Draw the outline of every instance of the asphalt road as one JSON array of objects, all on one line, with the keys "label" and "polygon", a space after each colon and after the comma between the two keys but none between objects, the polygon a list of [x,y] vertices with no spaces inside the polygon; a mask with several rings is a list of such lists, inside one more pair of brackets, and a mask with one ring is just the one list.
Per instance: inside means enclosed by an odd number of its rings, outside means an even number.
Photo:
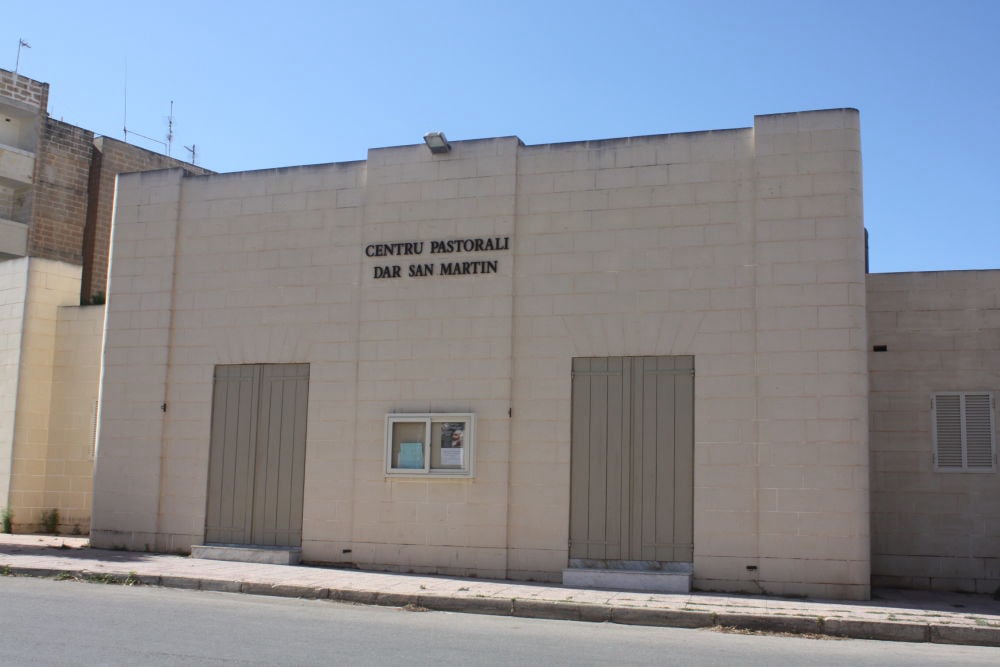
[{"label": "asphalt road", "polygon": [[696,665],[745,666],[904,665],[908,667],[954,665],[1000,665],[1000,649],[975,647],[737,635],[705,630],[686,630],[415,611],[329,602],[0,576],[0,665],[176,665],[180,664],[411,665],[607,665]]}]

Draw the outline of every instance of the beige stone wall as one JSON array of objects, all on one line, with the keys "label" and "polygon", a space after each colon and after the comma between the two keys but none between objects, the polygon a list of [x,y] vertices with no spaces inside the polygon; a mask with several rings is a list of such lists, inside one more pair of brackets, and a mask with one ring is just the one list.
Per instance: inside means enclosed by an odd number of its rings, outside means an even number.
[{"label": "beige stone wall", "polygon": [[15,529],[23,531],[37,530],[40,512],[53,509],[59,510],[61,532],[87,533],[90,513],[96,400],[99,387],[100,352],[103,324],[103,307],[82,308],[66,305],[77,301],[80,268],[47,260],[25,258],[0,262],[0,326],[3,330],[0,351],[0,508],[9,506],[14,513]]},{"label": "beige stone wall", "polygon": [[[868,596],[868,487],[864,269],[858,117],[853,109],[759,117],[749,129],[529,147],[512,138],[455,143],[447,156],[432,156],[423,145],[371,150],[367,162],[190,178],[178,170],[120,177],[114,234],[92,540],[98,545],[185,550],[203,537],[213,367],[217,364],[309,362],[311,367],[303,546],[305,559],[409,570],[557,580],[568,561],[570,364],[573,356],[694,354],[696,359],[695,584],[704,588],[862,598]],[[470,479],[399,479],[384,476],[383,427],[387,412],[476,412],[478,421],[476,475]],[[365,258],[366,244],[493,236],[511,237],[511,250],[489,254],[499,269],[491,275],[406,277],[407,258]],[[401,265],[405,275],[389,281],[374,278],[379,263]],[[419,261],[488,259],[470,254]]]},{"label": "beige stone wall", "polygon": [[[476,254],[425,254],[417,258],[365,258],[360,268],[357,399],[353,487],[352,537],[354,558],[365,564],[396,564],[403,570],[480,573],[491,578],[506,575],[509,492],[512,280],[515,261],[510,251]],[[343,250],[358,257],[368,243],[478,237],[511,237],[515,235],[515,177],[520,141],[512,137],[461,143],[446,160],[431,160],[425,146],[372,150],[369,154],[361,214],[360,242]],[[454,480],[386,479],[384,448],[366,443],[382,443],[386,413],[448,412],[476,414],[475,478]],[[408,264],[487,259],[499,261],[497,274],[407,278]],[[404,278],[375,280],[375,266],[401,264]],[[335,544],[322,558],[340,560]]]},{"label": "beige stone wall", "polygon": [[[156,539],[160,523],[161,473],[165,392],[168,341],[170,337],[173,282],[182,171],[178,169],[121,176],[116,190],[117,248],[110,269],[109,289],[115,294],[108,301],[103,345],[98,434],[98,454],[95,464],[91,540],[94,546],[172,549],[171,535]],[[189,491],[204,498],[204,485],[189,484]]]},{"label": "beige stone wall", "polygon": [[94,142],[90,171],[87,226],[83,239],[83,275],[82,298],[87,298],[106,294],[107,274],[112,213],[116,179],[118,174],[181,167],[192,173],[199,174],[212,173],[208,170],[108,137],[97,137]]},{"label": "beige stone wall", "polygon": [[104,316],[104,306],[61,306],[57,312],[57,317],[49,423],[44,506],[60,510],[60,529],[64,532],[86,534],[89,530],[92,495],[93,465],[96,436],[96,422]]},{"label": "beige stone wall", "polygon": [[[1000,485],[997,472],[976,473],[934,472],[931,393],[949,391],[989,391],[1000,396],[1000,271],[958,271],[869,275],[868,281],[869,337],[871,345],[886,345],[886,352],[869,352],[871,397],[872,514],[873,530],[872,569],[873,584],[993,593],[1000,584]],[[994,422],[1000,425],[1000,419],[994,410]]]},{"label": "beige stone wall", "polygon": [[[868,562],[864,272],[857,114],[849,111],[757,117],[754,129],[525,148],[519,161],[514,412],[512,448],[511,570],[529,575],[533,566],[552,570],[565,561],[567,520],[571,356],[694,354],[696,367],[695,584],[703,588],[856,597],[867,596]],[[532,442],[537,432],[549,435],[543,448]]]},{"label": "beige stone wall", "polygon": [[0,339],[0,509],[9,507],[10,500],[9,496],[19,373],[29,259],[23,258],[0,262]]},{"label": "beige stone wall", "polygon": [[60,306],[76,304],[79,297],[80,267],[60,262],[29,257],[19,368],[10,482],[9,503],[15,514],[14,522],[15,530],[28,531],[38,529],[41,512],[58,507],[46,495],[46,483],[49,466],[49,432],[53,387],[58,316]]},{"label": "beige stone wall", "polygon": [[[752,422],[742,424],[753,433],[757,498],[756,525],[747,514],[733,513],[714,532],[723,545],[742,527],[744,545],[755,531],[760,557],[760,576],[769,592],[855,598],[868,596],[870,561],[865,256],[862,207],[859,117],[854,110],[758,117],[755,127],[755,278],[756,332],[754,336],[755,404]],[[723,488],[747,475],[741,464],[727,459],[719,486]],[[722,570],[733,573],[739,569],[739,560],[711,558]],[[744,481],[731,486],[742,487],[732,504],[741,509],[746,499]],[[727,414],[731,408],[719,401],[715,414]],[[717,462],[729,455],[716,452]]]},{"label": "beige stone wall", "polygon": [[305,524],[311,528],[306,539],[350,539],[350,487],[353,463],[354,403],[357,360],[360,186],[364,181],[363,162],[184,179],[180,169],[119,177],[110,274],[92,537],[95,544],[184,551],[203,539],[212,379],[215,364],[305,362],[311,363]]}]

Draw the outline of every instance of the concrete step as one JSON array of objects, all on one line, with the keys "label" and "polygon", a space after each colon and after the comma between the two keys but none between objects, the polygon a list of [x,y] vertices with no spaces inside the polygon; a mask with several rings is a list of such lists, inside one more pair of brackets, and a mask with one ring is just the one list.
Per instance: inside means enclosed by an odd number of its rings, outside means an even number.
[{"label": "concrete step", "polygon": [[299,564],[301,557],[301,548],[245,545],[229,545],[208,544],[191,546],[191,557],[205,559],[241,562],[292,565]]},{"label": "concrete step", "polygon": [[563,570],[563,585],[594,589],[650,592],[664,593],[689,593],[691,589],[691,572],[681,572],[614,569],[568,568]]}]

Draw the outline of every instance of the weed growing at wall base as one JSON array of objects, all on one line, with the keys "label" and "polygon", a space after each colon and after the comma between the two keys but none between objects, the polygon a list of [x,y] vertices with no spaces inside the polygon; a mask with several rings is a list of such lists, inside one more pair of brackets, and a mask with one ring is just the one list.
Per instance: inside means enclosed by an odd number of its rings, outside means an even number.
[{"label": "weed growing at wall base", "polygon": [[42,512],[40,520],[42,525],[43,532],[48,533],[57,533],[59,521],[59,510],[54,508],[43,512]]}]

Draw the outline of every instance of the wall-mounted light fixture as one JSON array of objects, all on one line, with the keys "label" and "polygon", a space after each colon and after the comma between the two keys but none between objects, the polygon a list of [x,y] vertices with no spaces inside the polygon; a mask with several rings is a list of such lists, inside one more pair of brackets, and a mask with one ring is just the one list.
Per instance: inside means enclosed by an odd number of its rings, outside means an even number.
[{"label": "wall-mounted light fixture", "polygon": [[424,135],[424,140],[432,154],[446,154],[452,149],[444,133],[442,132],[429,132]]}]

